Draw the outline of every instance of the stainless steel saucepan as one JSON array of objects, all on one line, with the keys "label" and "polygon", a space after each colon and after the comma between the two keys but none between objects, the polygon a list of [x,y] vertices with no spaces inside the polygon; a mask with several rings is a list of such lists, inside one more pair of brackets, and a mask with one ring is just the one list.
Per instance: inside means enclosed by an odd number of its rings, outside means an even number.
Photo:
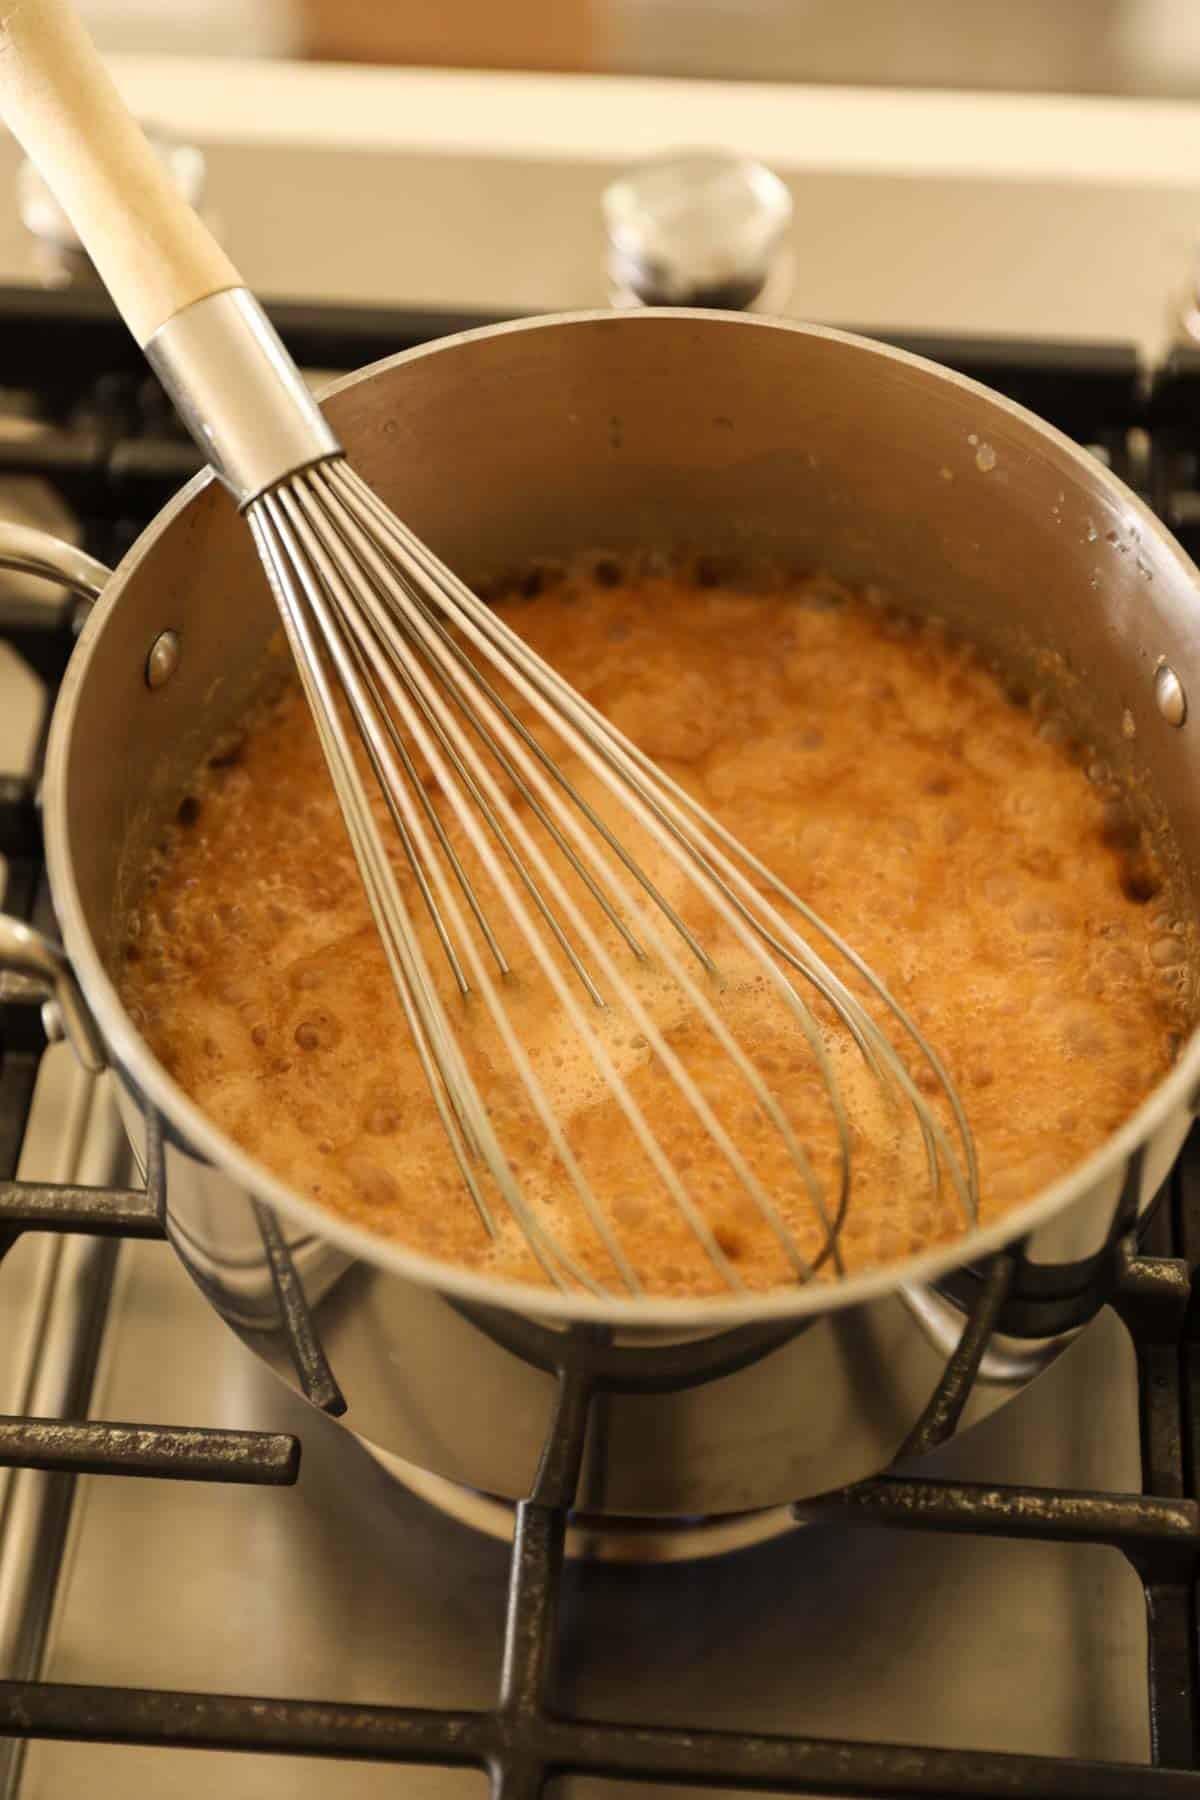
[{"label": "stainless steel saucepan", "polygon": [[[601,1350],[582,1501],[598,1514],[731,1514],[803,1497],[878,1471],[896,1455],[926,1406],[1002,1245],[1023,1246],[962,1422],[981,1416],[1050,1362],[1105,1301],[1122,1240],[1161,1184],[1187,1131],[1200,1070],[1196,1036],[1135,1116],[1083,1166],[982,1233],[878,1273],[733,1301],[601,1302],[490,1282],[365,1235],[289,1190],[213,1126],[156,1062],[122,1008],[107,972],[124,872],[137,865],[205,749],[238,715],[277,619],[248,536],[224,491],[203,475],[162,511],[105,584],[70,664],[53,723],[44,791],[48,866],[66,954],[4,921],[0,960],[55,993],[79,1053],[113,1068],[131,1142],[145,1164],[148,1115],[162,1121],[169,1235],[202,1290],[248,1344],[299,1385],[279,1279],[290,1268],[346,1406],[345,1423],[376,1447],[439,1476],[505,1499],[528,1495],[556,1393],[553,1366],[570,1329]],[[1007,400],[912,356],[829,331],[715,313],[666,310],[544,319],[473,332],[399,356],[338,384],[326,397],[329,417],[364,476],[453,567],[477,582],[543,556],[657,546],[775,557],[886,585],[900,603],[936,613],[1037,681],[1052,677],[1109,762],[1143,778],[1181,847],[1180,888],[1200,900],[1200,745],[1186,696],[1200,697],[1200,576],[1152,514],[1088,454]],[[29,536],[2,549],[6,561],[55,569],[69,585],[90,581],[78,553]],[[1030,1114],[1052,1097],[1029,1093]]]}]

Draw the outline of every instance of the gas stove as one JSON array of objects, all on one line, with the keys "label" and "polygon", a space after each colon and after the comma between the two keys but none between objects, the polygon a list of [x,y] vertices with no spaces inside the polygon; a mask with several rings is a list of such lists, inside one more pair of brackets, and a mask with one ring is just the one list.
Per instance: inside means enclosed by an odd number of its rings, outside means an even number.
[{"label": "gas stove", "polygon": [[[770,1519],[593,1535],[569,1514],[589,1362],[574,1353],[559,1371],[561,1403],[534,1492],[513,1518],[477,1499],[414,1492],[272,1376],[216,1319],[161,1240],[155,1193],[132,1182],[107,1091],[43,1038],[37,1012],[12,1000],[0,1013],[0,1772],[13,1800],[134,1793],[447,1797],[470,1792],[625,1800],[667,1781],[679,1792],[895,1796],[1200,1794],[1196,1591],[1200,1482],[1193,1418],[1200,1364],[1192,1280],[1200,1259],[1200,1146],[1191,1142],[1141,1245],[1129,1247],[1114,1302],[1031,1389],[956,1441],[942,1441],[966,1398],[987,1327],[986,1294],[911,1458],[884,1479]],[[1144,492],[1187,542],[1200,534],[1200,360],[1165,343],[1166,320],[1185,314],[1198,192],[1148,175],[1138,191],[1113,172],[955,177],[934,168],[799,167],[787,172],[800,243],[791,309],[901,341],[1008,392],[1068,431]],[[571,145],[531,147],[506,117],[468,144],[364,143],[362,122],[342,145],[262,131],[206,139],[207,202],[304,367],[335,372],[498,315],[606,301],[599,195],[623,158],[604,138],[585,82]],[[5,206],[17,158],[0,145],[0,512],[48,525],[112,562],[196,462],[105,300],[67,260],[53,268]],[[6,908],[48,925],[35,789],[46,714],[78,624],[74,605],[36,583],[7,577],[0,592],[0,840]],[[1102,255],[1137,199],[1146,257]],[[661,84],[627,84],[626,130],[635,135]],[[198,101],[181,77],[175,97],[155,89],[173,122]],[[312,234],[352,196],[325,252]],[[719,94],[727,139],[742,99]],[[388,77],[360,89],[365,120]],[[312,1356],[296,1312],[296,1356]]]}]

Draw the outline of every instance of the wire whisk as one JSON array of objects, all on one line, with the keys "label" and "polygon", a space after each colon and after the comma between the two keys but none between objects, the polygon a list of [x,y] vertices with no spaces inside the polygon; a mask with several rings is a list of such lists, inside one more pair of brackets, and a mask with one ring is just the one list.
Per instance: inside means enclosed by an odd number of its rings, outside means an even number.
[{"label": "wire whisk", "polygon": [[[603,1249],[619,1292],[643,1294],[644,1279],[579,1157],[505,1002],[513,939],[531,959],[640,1150],[662,1201],[675,1210],[724,1286],[738,1292],[746,1282],[625,1080],[596,1016],[614,1011],[631,1024],[691,1115],[706,1166],[736,1184],[800,1281],[845,1270],[840,1244],[855,1179],[854,1121],[813,995],[839,1023],[876,1082],[913,1115],[923,1143],[926,1178],[935,1201],[947,1180],[967,1223],[976,1217],[979,1178],[966,1114],[943,1066],[913,1020],[850,945],[563,680],[391,513],[342,458],[304,471],[249,505],[246,514],[272,583],[419,1060],[459,1172],[487,1231],[496,1233],[495,1196],[511,1211],[545,1276],[563,1290],[611,1291],[529,1202],[461,1043],[470,1021],[454,1016],[426,955],[370,796],[373,777],[458,996],[480,998],[576,1203]],[[838,1145],[834,1183],[822,1182],[786,1108],[721,1011],[722,964],[679,903],[679,883],[698,892],[740,966],[790,1019],[822,1080]],[[819,1250],[807,1255],[784,1212],[630,975],[640,964],[667,974],[686,1016],[704,1025],[783,1146],[817,1223]],[[926,1084],[943,1097],[944,1120],[873,1013],[784,913],[788,910],[846,961],[916,1053]],[[516,709],[520,702],[615,803],[624,833],[584,794]],[[673,891],[630,850],[630,836],[654,846],[659,865],[674,874]]]}]

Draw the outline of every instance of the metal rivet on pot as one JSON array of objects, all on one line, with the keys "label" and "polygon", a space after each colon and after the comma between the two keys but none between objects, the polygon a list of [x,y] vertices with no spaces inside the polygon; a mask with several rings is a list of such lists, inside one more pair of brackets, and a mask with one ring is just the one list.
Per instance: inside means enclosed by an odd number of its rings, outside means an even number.
[{"label": "metal rivet on pot", "polygon": [[179,654],[179,638],[173,630],[165,630],[155,639],[147,658],[145,668],[145,681],[152,690],[159,689],[169,681],[178,666]]},{"label": "metal rivet on pot", "polygon": [[1161,663],[1156,670],[1154,681],[1155,698],[1160,713],[1170,726],[1179,727],[1184,724],[1187,714],[1187,701],[1185,692],[1175,671],[1167,663]]},{"label": "metal rivet on pot", "polygon": [[48,1000],[42,1005],[41,1014],[43,1029],[49,1043],[57,1043],[63,1041],[65,1034],[65,1029],[60,1008],[56,1000]]}]

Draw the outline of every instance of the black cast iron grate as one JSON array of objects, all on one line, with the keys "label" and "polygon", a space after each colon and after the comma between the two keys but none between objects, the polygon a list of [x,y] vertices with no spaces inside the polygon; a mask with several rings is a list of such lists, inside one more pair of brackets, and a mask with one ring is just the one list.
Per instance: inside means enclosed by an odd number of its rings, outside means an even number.
[{"label": "black cast iron grate", "polygon": [[[1196,1583],[1200,1538],[1200,1326],[1200,1143],[1192,1138],[1142,1245],[1119,1245],[1113,1299],[1137,1351],[1144,1493],[1090,1493],[883,1477],[804,1505],[798,1515],[878,1530],[892,1528],[1107,1545],[1124,1553],[1145,1586],[1148,1624],[1148,1694],[1153,1767],[916,1746],[580,1721],[554,1710],[550,1699],[566,1538],[593,1398],[620,1387],[687,1387],[762,1351],[744,1332],[636,1364],[593,1330],[562,1337],[548,1363],[544,1333],[514,1347],[553,1368],[558,1402],[532,1493],[517,1509],[503,1658],[494,1709],[465,1712],[29,1681],[0,1682],[0,1736],[108,1742],[485,1769],[497,1798],[527,1800],[561,1774],[812,1796],[1145,1800],[1200,1795]],[[47,371],[46,433],[3,448],[2,467],[55,478],[88,524],[93,549],[110,555],[191,465],[105,307],[82,296],[0,294],[0,384],[29,385],[31,368]],[[1186,528],[1192,468],[1200,466],[1200,406],[1187,403],[1200,372],[1177,363],[1154,396],[1143,394],[1132,350],[926,342],[916,347],[1015,394],[1130,474],[1145,460],[1159,506]],[[0,1465],[92,1474],[284,1484],[296,1481],[300,1448],[291,1437],[96,1421],[0,1417]],[[153,1123],[146,1191],[44,1186],[14,1179],[43,1041],[31,1006],[0,1006],[0,1256],[25,1231],[162,1238],[161,1165]],[[906,1448],[910,1455],[951,1435],[1020,1260],[1010,1252],[994,1259],[977,1288],[958,1349]],[[411,317],[299,312],[280,321],[306,359],[328,368],[364,360],[432,334],[429,322]],[[0,853],[8,859],[7,911],[48,923],[33,781],[0,778]],[[332,1413],[344,1408],[274,1219],[265,1207],[258,1218],[299,1376],[310,1399]],[[70,645],[70,608],[49,609],[39,619],[12,620],[6,635],[53,687]],[[1143,437],[1159,408],[1169,455],[1157,464]]]}]

